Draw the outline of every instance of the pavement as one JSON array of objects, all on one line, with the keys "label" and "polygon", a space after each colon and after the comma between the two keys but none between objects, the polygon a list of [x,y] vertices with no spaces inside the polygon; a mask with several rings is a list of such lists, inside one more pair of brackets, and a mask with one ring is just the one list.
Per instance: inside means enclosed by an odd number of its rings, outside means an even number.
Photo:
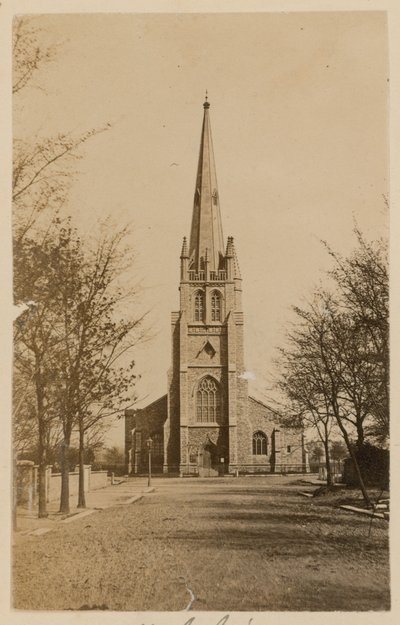
[{"label": "pavement", "polygon": [[77,508],[77,494],[71,495],[70,500],[70,514],[59,513],[59,500],[48,502],[47,506],[48,516],[44,518],[38,518],[37,505],[30,510],[21,506],[17,506],[17,520],[15,532],[21,535],[39,535],[47,533],[60,524],[69,524],[79,519],[94,513],[99,510],[121,505],[127,505],[139,500],[148,493],[154,492],[154,487],[148,487],[148,478],[128,478],[107,486],[107,487],[86,493],[86,508]]}]

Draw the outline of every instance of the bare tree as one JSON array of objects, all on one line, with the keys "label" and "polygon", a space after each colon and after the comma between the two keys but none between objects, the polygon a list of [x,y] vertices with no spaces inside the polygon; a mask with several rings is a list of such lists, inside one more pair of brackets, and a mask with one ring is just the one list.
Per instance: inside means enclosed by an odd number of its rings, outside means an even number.
[{"label": "bare tree", "polygon": [[[61,419],[63,432],[62,451],[62,484],[60,511],[69,512],[69,470],[68,453],[74,428],[78,428],[79,436],[80,483],[78,502],[79,507],[85,507],[83,476],[85,437],[100,421],[104,421],[117,414],[122,414],[125,407],[133,401],[135,375],[131,351],[143,337],[142,323],[143,315],[134,315],[135,290],[117,283],[131,259],[123,245],[127,232],[124,228],[114,234],[106,233],[96,243],[92,252],[71,226],[60,228],[58,239],[49,252],[48,262],[53,273],[52,286],[56,293],[53,301],[57,320],[53,330],[62,337],[63,348],[54,354],[54,365],[59,383],[59,392],[56,399],[57,411]],[[122,311],[126,314],[125,319],[120,317]],[[122,303],[126,307],[121,310]]]},{"label": "bare tree", "polygon": [[[61,133],[54,137],[27,142],[20,139],[14,141],[13,197],[15,278],[14,293],[16,303],[34,302],[17,320],[15,327],[16,365],[27,389],[34,408],[39,465],[39,516],[46,515],[44,479],[51,441],[55,431],[60,439],[62,482],[60,508],[62,512],[69,512],[69,451],[74,430],[79,432],[79,460],[80,470],[78,506],[85,506],[83,475],[85,440],[104,431],[101,426],[112,417],[122,413],[127,404],[132,404],[135,378],[132,348],[143,338],[142,315],[132,315],[135,291],[119,279],[131,260],[123,246],[127,231],[122,229],[114,233],[102,233],[93,244],[81,240],[69,217],[61,218],[61,210],[76,172],[76,163],[82,156],[81,146],[91,138],[110,127],[107,123],[103,128],[90,130],[80,135]],[[53,58],[53,49],[43,48],[33,23],[22,20],[16,22],[14,34],[14,93],[18,93],[29,84],[39,67]],[[28,392],[21,391],[18,398],[19,416],[26,415]],[[20,438],[27,432],[23,419],[19,419],[14,412]]]},{"label": "bare tree", "polygon": [[[335,294],[322,289],[317,290],[312,301],[305,308],[293,307],[297,317],[296,329],[288,335],[288,347],[281,350],[279,386],[294,407],[294,415],[314,425],[326,425],[332,418],[342,435],[352,460],[365,501],[370,502],[352,440],[355,432],[358,449],[363,448],[365,438],[372,435],[382,442],[388,438],[389,424],[388,273],[385,242],[381,241],[368,243],[356,228],[358,247],[346,258],[335,253],[325,244],[336,264],[330,274],[336,284]],[[325,448],[328,453],[328,431],[325,427]]]},{"label": "bare tree", "polygon": [[[13,177],[12,183],[14,264],[14,299],[17,304],[25,303],[25,310],[16,321],[14,338],[15,350],[14,403],[13,417],[14,423],[14,445],[20,449],[32,444],[32,435],[36,435],[38,440],[39,484],[39,516],[47,515],[44,480],[46,464],[46,450],[51,436],[57,384],[54,358],[61,346],[62,335],[55,334],[56,320],[53,316],[58,295],[51,289],[52,279],[49,258],[49,243],[62,222],[58,213],[65,200],[75,173],[74,163],[82,157],[81,147],[90,138],[109,127],[99,129],[93,129],[79,135],[60,133],[56,137],[25,141],[14,137]],[[54,59],[57,46],[43,44],[42,32],[33,18],[23,18],[14,19],[13,42],[13,92],[15,96],[29,86],[35,86],[34,76],[42,66]],[[29,429],[30,417],[27,413],[28,407],[34,417],[35,427]],[[45,216],[39,224],[39,216]],[[26,307],[27,302],[34,305]]]},{"label": "bare tree", "polygon": [[19,365],[15,357],[14,362],[13,389],[13,405],[15,406],[13,424],[13,436],[14,450],[19,456],[29,452],[36,447],[37,440],[37,421],[35,417],[35,395],[31,384],[29,384],[29,375],[26,370],[21,371],[24,367]]},{"label": "bare tree", "polygon": [[315,430],[324,450],[326,462],[327,478],[328,487],[332,486],[333,481],[330,458],[330,440],[334,419],[327,394],[326,386],[327,382],[321,366],[320,357],[309,339],[309,328],[296,328],[288,337],[289,347],[280,350],[280,357],[276,362],[279,371],[279,375],[276,385],[286,398],[281,409],[282,423],[288,427],[294,427],[311,428]]},{"label": "bare tree", "polygon": [[[83,157],[81,147],[92,137],[108,129],[111,125],[107,124],[104,127],[90,130],[78,135],[62,133],[54,137],[39,140],[34,143],[15,139],[14,143],[13,172],[13,190],[12,194],[15,240],[19,242],[26,236],[37,222],[40,215],[45,215],[48,224],[56,216],[64,203],[76,173],[73,165]],[[41,223],[41,231],[45,227]]]},{"label": "bare tree", "polygon": [[[15,368],[19,375],[20,381],[24,381],[26,389],[35,401],[30,403],[27,402],[28,393],[23,394],[14,412],[14,433],[21,423],[21,412],[28,407],[32,408],[35,425],[30,432],[25,427],[22,431],[28,437],[28,441],[32,442],[32,434],[37,433],[37,449],[39,469],[39,517],[47,517],[47,511],[45,485],[45,475],[47,463],[47,452],[50,430],[55,418],[51,397],[54,380],[54,373],[51,366],[49,356],[54,349],[59,349],[59,339],[52,333],[52,315],[47,301],[43,298],[42,305],[38,304],[33,311],[28,310],[18,318],[16,324],[24,326],[19,331],[19,339],[16,343],[14,352]],[[20,437],[19,446],[23,443]],[[19,427],[19,434],[23,433]]]},{"label": "bare tree", "polygon": [[390,377],[389,372],[389,279],[387,249],[387,242],[382,239],[368,243],[357,228],[355,229],[359,247],[348,257],[342,257],[325,244],[335,262],[335,266],[331,273],[339,289],[342,307],[349,314],[357,331],[364,369],[368,369],[366,384],[369,392],[369,412],[373,419],[373,425],[368,428],[368,432],[381,444],[386,442],[389,436]]},{"label": "bare tree", "polygon": [[[83,157],[81,148],[91,137],[108,129],[110,125],[106,123],[103,127],[89,130],[78,134],[61,132],[54,136],[25,140],[14,136],[13,147],[13,167],[12,188],[14,240],[19,241],[34,227],[40,215],[46,214],[47,224],[53,220],[63,204],[76,172],[74,163]],[[29,86],[35,86],[34,78],[44,64],[55,60],[58,45],[53,44],[47,45],[43,43],[42,30],[36,22],[34,17],[19,17],[14,19],[13,40],[13,92],[17,102],[20,91]],[[41,230],[47,228],[41,224]]]},{"label": "bare tree", "polygon": [[309,331],[308,340],[318,358],[321,369],[323,384],[323,390],[328,405],[342,434],[353,463],[365,502],[369,507],[370,501],[347,427],[346,422],[352,423],[351,415],[354,414],[354,408],[344,392],[342,369],[343,365],[342,354],[336,340],[336,333],[331,330],[334,323],[334,309],[330,296],[326,294],[319,295],[308,310],[296,309],[298,315],[308,327]]},{"label": "bare tree", "polygon": [[39,36],[41,32],[36,23],[34,17],[24,17],[15,17],[13,27],[13,78],[12,91],[14,95],[23,89],[28,85],[32,83],[35,73],[45,65],[54,60],[56,53],[57,46],[54,44],[44,46]]}]

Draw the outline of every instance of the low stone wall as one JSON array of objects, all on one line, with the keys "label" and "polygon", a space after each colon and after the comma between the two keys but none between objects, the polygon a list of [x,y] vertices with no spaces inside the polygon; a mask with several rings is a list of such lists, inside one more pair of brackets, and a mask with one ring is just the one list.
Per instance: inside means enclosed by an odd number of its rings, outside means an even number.
[{"label": "low stone wall", "polygon": [[[17,464],[17,504],[31,508],[37,502],[38,484],[38,466],[29,461],[19,461]],[[85,493],[103,488],[108,485],[107,471],[92,471],[90,465],[84,465],[84,489]],[[46,484],[47,502],[55,501],[59,499],[61,494],[61,473],[51,473],[52,466],[48,466],[46,472]],[[70,495],[78,495],[79,487],[79,471],[69,472],[69,489]]]},{"label": "low stone wall", "polygon": [[[47,480],[47,502],[54,501],[60,498],[61,490],[61,473],[49,473]],[[77,495],[79,490],[79,472],[75,471],[69,473],[69,491],[70,495]],[[88,492],[89,488],[90,465],[84,465],[84,489],[85,493]]]},{"label": "low stone wall", "polygon": [[31,461],[25,460],[27,461],[18,461],[16,469],[16,500],[18,504],[27,506],[30,509],[35,500],[36,493],[36,489],[35,487],[37,479],[37,466]]},{"label": "low stone wall", "polygon": [[[108,483],[107,476],[107,471],[91,471],[91,465],[84,465],[84,493],[106,487]],[[47,501],[53,501],[59,499],[61,492],[61,476],[60,472],[55,474],[50,474],[48,482],[48,494]],[[75,471],[69,473],[69,487],[70,495],[78,495],[79,489],[79,471]]]},{"label": "low stone wall", "polygon": [[107,486],[108,482],[107,471],[91,471],[89,478],[89,490],[91,491],[103,488]]},{"label": "low stone wall", "polygon": [[239,474],[266,474],[268,473],[273,474],[301,473],[305,473],[309,472],[306,467],[302,464],[277,464],[273,471],[269,462],[265,463],[249,464],[242,464],[238,466]]}]

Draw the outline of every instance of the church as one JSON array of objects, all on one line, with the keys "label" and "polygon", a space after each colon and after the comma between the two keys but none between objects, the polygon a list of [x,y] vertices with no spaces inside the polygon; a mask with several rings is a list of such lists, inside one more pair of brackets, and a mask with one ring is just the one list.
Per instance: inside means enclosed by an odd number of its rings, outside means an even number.
[{"label": "church", "polygon": [[172,360],[167,381],[167,393],[144,408],[125,410],[125,449],[128,474],[145,474],[148,469],[148,439],[151,439],[152,471],[174,475],[215,476],[227,474],[301,472],[308,471],[308,460],[302,431],[282,428],[276,413],[264,403],[249,395],[244,358],[244,319],[242,307],[242,281],[233,236],[224,241],[210,122],[210,102],[205,98],[190,237],[183,239],[180,258],[179,310],[171,315]]}]

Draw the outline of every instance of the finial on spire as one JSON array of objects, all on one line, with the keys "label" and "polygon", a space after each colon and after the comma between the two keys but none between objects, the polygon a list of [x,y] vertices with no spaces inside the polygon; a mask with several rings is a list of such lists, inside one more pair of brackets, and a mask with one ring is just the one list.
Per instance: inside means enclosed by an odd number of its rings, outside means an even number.
[{"label": "finial on spire", "polygon": [[210,103],[208,101],[208,90],[206,90],[205,101],[203,105],[204,109],[206,109],[210,108]]}]

